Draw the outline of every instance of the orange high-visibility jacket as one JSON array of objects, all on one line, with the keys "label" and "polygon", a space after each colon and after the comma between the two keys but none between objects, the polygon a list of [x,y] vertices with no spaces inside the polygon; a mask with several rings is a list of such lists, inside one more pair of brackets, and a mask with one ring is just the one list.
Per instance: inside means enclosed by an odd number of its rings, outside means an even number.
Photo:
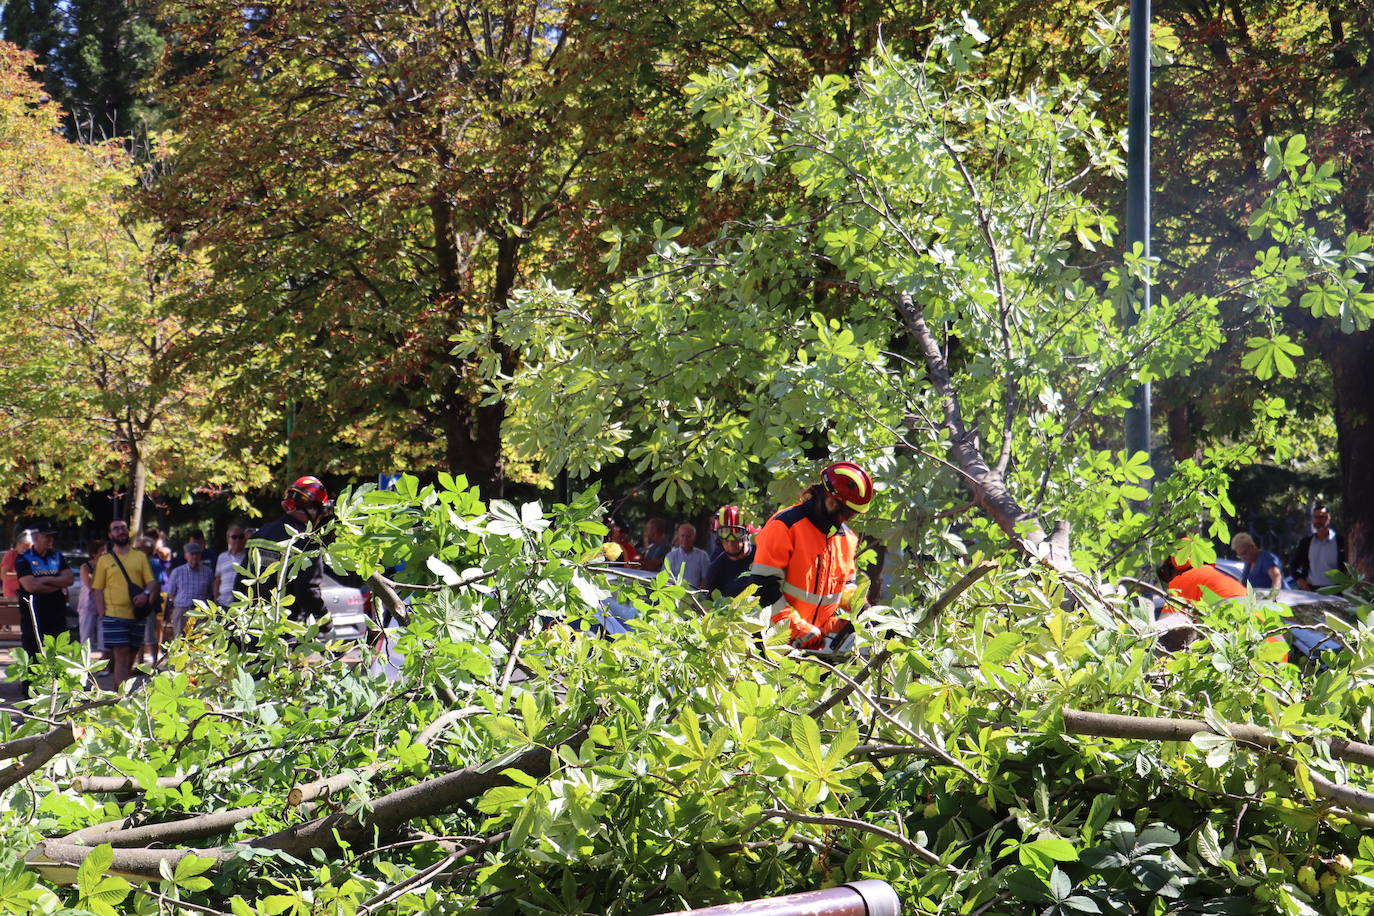
[{"label": "orange high-visibility jacket", "polygon": [[1186,569],[1169,581],[1167,585],[1168,591],[1190,601],[1199,602],[1204,601],[1204,591],[1208,594],[1224,599],[1243,597],[1247,594],[1246,586],[1235,579],[1222,572],[1214,564],[1205,564],[1199,567]]},{"label": "orange high-visibility jacket", "polygon": [[845,592],[854,587],[857,576],[855,561],[858,536],[844,524],[833,528],[822,508],[811,502],[804,502],[779,512],[770,519],[757,537],[754,563],[751,569],[752,582],[757,585],[760,599],[769,609],[772,622],[776,624],[786,621],[798,636],[802,622],[810,623],[826,632]]}]

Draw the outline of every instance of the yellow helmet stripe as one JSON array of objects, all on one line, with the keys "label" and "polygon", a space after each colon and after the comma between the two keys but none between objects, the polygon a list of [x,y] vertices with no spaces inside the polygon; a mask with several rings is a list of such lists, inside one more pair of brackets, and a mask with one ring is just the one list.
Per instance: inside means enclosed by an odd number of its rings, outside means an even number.
[{"label": "yellow helmet stripe", "polygon": [[849,479],[855,484],[859,497],[866,498],[870,495],[868,491],[868,482],[861,473],[853,468],[834,468],[834,473],[841,475]]}]

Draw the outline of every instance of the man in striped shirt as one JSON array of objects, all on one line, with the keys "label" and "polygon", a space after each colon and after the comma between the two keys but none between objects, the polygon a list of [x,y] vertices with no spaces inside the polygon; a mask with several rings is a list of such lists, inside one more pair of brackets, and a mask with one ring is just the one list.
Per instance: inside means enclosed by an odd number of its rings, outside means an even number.
[{"label": "man in striped shirt", "polygon": [[214,570],[203,562],[204,547],[196,541],[189,541],[184,548],[185,564],[174,568],[170,573],[165,593],[171,609],[170,614],[171,638],[175,640],[181,636],[185,626],[186,615],[197,600],[210,601]]}]

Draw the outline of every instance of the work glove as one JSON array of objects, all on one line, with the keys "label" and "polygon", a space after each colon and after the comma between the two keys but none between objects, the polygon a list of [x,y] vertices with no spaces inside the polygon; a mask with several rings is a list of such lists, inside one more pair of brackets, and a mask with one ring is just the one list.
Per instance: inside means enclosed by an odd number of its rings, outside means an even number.
[{"label": "work glove", "polygon": [[821,647],[823,636],[822,631],[812,623],[803,622],[793,624],[789,644],[792,648],[801,649],[817,649]]}]

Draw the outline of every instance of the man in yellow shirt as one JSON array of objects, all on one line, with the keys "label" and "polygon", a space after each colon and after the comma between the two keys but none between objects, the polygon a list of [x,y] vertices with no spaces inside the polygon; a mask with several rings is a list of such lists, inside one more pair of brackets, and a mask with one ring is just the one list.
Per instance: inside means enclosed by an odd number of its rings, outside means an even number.
[{"label": "man in yellow shirt", "polygon": [[142,642],[143,622],[137,619],[136,608],[156,607],[159,585],[153,574],[146,555],[130,547],[130,531],[127,522],[117,519],[109,525],[110,551],[102,555],[97,564],[91,587],[96,609],[102,619],[102,635],[113,660],[114,687],[118,687],[130,675],[134,653]]}]

